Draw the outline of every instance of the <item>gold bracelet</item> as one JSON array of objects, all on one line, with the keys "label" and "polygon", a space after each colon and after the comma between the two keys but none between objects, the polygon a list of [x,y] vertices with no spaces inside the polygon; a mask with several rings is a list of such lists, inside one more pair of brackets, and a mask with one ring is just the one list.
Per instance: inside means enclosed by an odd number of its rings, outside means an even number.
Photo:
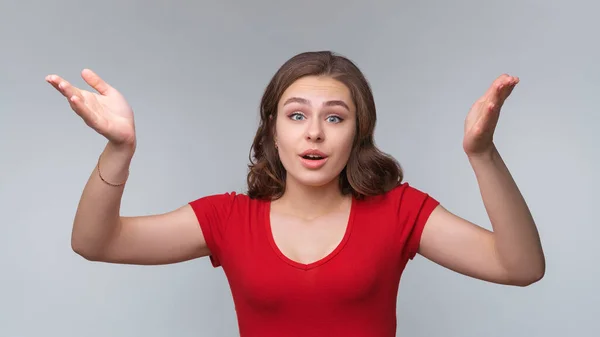
[{"label": "gold bracelet", "polygon": [[100,170],[100,160],[102,156],[102,154],[98,157],[97,168],[98,174],[101,180],[108,185],[115,187],[118,187],[124,185],[126,182],[129,174],[129,170],[127,171],[127,175],[125,179],[122,183],[117,184],[111,183],[107,181],[103,178],[101,173]]}]

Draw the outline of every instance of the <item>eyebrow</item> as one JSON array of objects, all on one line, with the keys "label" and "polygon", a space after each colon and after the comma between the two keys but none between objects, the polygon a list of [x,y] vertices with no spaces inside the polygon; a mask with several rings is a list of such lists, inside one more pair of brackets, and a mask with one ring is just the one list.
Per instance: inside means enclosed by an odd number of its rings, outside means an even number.
[{"label": "eyebrow", "polygon": [[[297,103],[307,105],[311,105],[310,101],[304,98],[296,97],[291,97],[285,101],[284,106],[291,103]],[[340,100],[331,100],[326,102],[325,103],[324,101],[323,106],[341,106],[345,108],[346,110],[350,111],[349,107],[344,101]]]}]

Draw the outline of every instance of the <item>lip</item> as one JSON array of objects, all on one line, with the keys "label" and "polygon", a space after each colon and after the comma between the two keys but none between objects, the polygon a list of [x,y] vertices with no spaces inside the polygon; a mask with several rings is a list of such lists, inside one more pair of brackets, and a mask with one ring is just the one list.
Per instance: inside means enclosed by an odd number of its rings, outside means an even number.
[{"label": "lip", "polygon": [[307,150],[300,154],[301,157],[308,155],[317,155],[325,159],[327,158],[327,155],[320,151],[315,149],[310,149],[312,150]]},{"label": "lip", "polygon": [[325,157],[321,159],[316,160],[306,159],[301,156],[300,155],[300,160],[303,166],[308,169],[315,170],[320,168],[324,166],[328,159],[329,158]]},{"label": "lip", "polygon": [[[309,169],[314,170],[318,169],[324,166],[328,159],[327,155],[320,151],[315,149],[310,149],[312,150],[307,150],[301,153],[299,156],[301,162],[304,167]],[[307,155],[317,155],[321,157],[323,158],[321,159],[316,160],[312,159],[308,159],[302,158]]]}]

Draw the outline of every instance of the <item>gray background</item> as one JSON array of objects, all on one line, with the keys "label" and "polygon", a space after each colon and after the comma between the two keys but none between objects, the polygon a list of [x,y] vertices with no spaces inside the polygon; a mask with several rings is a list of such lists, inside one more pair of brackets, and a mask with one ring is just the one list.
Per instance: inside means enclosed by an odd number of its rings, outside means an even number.
[{"label": "gray background", "polygon": [[598,5],[590,1],[403,1],[393,2],[343,1],[163,1],[5,1],[0,1],[0,199],[2,234],[0,238],[0,336],[237,336],[236,318],[223,270],[212,269],[207,258],[169,266],[144,267],[90,263],[70,250],[70,229],[81,191],[106,142],[71,111],[65,99],[43,80],[48,73],[58,73],[79,86],[85,85],[78,73],[85,67],[92,68],[124,94],[135,109],[139,144],[122,204],[123,215],[143,215],[169,211],[203,195],[244,189],[249,147],[255,131],[259,99],[270,77],[285,60],[301,51],[331,49],[354,59],[372,83],[380,120],[376,133],[377,144],[402,162],[408,182],[438,198],[450,210],[490,229],[471,167],[461,149],[464,116],[475,99],[484,92],[494,78],[504,72],[520,76],[521,82],[505,105],[495,141],[537,219],[547,258],[547,274],[542,281],[526,289],[494,285],[455,274],[419,257],[409,264],[402,280],[398,303],[398,336],[598,336],[599,295],[598,224],[592,216],[598,205],[599,137],[593,133],[599,124]]}]

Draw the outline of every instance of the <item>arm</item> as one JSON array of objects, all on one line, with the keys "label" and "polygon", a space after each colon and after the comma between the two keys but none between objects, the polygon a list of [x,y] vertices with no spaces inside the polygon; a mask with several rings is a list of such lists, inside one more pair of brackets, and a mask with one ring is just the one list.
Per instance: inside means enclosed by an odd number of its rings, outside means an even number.
[{"label": "arm", "polygon": [[[120,216],[120,207],[124,186],[112,186],[102,181],[95,167],[84,189],[75,217],[72,233],[72,249],[87,260],[115,263],[148,265],[173,263],[210,255],[196,217],[189,204],[168,213],[148,216],[126,217]],[[123,182],[127,178],[129,166],[134,152],[130,147],[115,145],[109,142],[100,158],[99,165],[103,179],[111,183]]]},{"label": "arm", "polygon": [[487,155],[469,158],[477,179],[484,204],[493,228],[493,232],[487,230],[455,215],[440,206],[432,212],[423,231],[419,253],[425,257],[445,267],[468,276],[500,284],[524,286],[529,285],[541,279],[545,272],[545,260],[536,226],[527,206],[499,153],[495,149]]},{"label": "arm", "polygon": [[485,94],[473,105],[465,121],[465,134],[463,146],[476,176],[483,201],[492,226],[492,232],[452,214],[440,206],[432,212],[423,231],[419,250],[422,255],[443,266],[466,275],[496,283],[524,286],[531,284],[541,279],[545,272],[545,259],[536,226],[525,201],[493,142],[493,135],[503,103],[520,80],[515,77],[503,75],[497,78]]},{"label": "arm", "polygon": [[[85,187],[79,203],[73,225],[71,243],[73,250],[88,260],[133,264],[161,264],[177,262],[210,254],[196,216],[189,204],[166,214],[135,217],[120,217],[120,206],[125,182],[128,176],[129,166],[135,150],[136,142],[133,110],[122,94],[89,69],[84,69],[81,74],[86,83],[95,89],[95,93],[75,87],[58,75],[48,75],[45,80],[65,97],[73,111],[92,129],[107,138],[108,143],[90,177]],[[106,181],[102,181],[99,172]]]}]

